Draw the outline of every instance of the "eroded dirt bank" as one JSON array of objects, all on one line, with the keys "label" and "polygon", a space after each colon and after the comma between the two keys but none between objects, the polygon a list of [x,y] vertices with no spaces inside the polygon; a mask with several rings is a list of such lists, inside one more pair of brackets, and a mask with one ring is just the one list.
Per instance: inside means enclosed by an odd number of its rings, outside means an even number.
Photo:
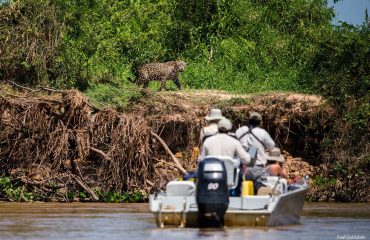
[{"label": "eroded dirt bank", "polygon": [[[312,187],[308,199],[317,200],[339,200],[336,195],[341,182],[322,183],[319,179],[327,179],[325,169],[332,166],[323,160],[323,141],[333,124],[333,110],[321,97],[291,93],[277,93],[250,95],[236,95],[218,91],[192,91],[149,93],[147,97],[132,105],[123,113],[110,108],[97,109],[91,105],[86,97],[78,91],[61,91],[48,93],[52,95],[26,92],[14,94],[5,94],[0,97],[0,175],[9,176],[23,186],[24,192],[31,191],[43,201],[55,200],[66,201],[71,191],[82,197],[86,194],[90,199],[94,197],[90,190],[96,193],[97,197],[99,192],[141,190],[148,193],[163,187],[169,180],[180,176],[169,156],[151,132],[158,134],[175,154],[184,168],[190,171],[195,169],[196,163],[199,131],[204,123],[203,118],[211,107],[220,107],[224,114],[233,121],[235,129],[244,123],[250,110],[258,111],[264,116],[264,126],[283,150],[287,160],[285,166],[290,177],[310,175]],[[364,185],[348,200],[365,201],[369,199],[368,178],[364,178]],[[4,193],[0,191],[0,197],[5,198]]]}]

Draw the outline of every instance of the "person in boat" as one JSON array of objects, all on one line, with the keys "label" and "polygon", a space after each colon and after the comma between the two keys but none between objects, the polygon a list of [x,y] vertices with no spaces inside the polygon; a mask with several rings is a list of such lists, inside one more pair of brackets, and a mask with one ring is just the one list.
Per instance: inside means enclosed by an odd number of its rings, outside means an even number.
[{"label": "person in boat", "polygon": [[233,158],[239,158],[243,164],[249,164],[251,160],[249,155],[244,149],[242,145],[238,140],[228,134],[232,129],[232,124],[230,120],[223,118],[218,123],[218,131],[219,133],[212,136],[206,138],[202,146],[200,160],[210,155],[221,156],[229,156]]},{"label": "person in boat", "polygon": [[267,155],[266,160],[267,158],[266,169],[267,175],[272,176],[279,176],[284,178],[288,177],[287,176],[285,169],[283,167],[284,160],[284,156],[281,153],[281,152],[280,148],[274,147],[275,148],[271,149]]},{"label": "person in boat", "polygon": [[204,127],[201,129],[199,141],[201,146],[205,140],[205,139],[218,133],[218,123],[221,119],[225,119],[224,118],[220,109],[214,108],[213,110],[212,108],[205,118],[205,121],[206,119],[208,125]]},{"label": "person in boat", "polygon": [[244,149],[248,150],[249,146],[253,146],[257,149],[257,153],[254,165],[247,168],[246,177],[247,180],[253,180],[254,184],[254,188],[255,192],[262,186],[264,186],[263,182],[265,181],[267,176],[265,167],[267,162],[266,157],[265,151],[270,151],[275,147],[275,143],[267,131],[261,127],[262,121],[262,115],[256,112],[251,112],[249,117],[247,126],[243,126],[236,130],[235,134],[241,143]]}]

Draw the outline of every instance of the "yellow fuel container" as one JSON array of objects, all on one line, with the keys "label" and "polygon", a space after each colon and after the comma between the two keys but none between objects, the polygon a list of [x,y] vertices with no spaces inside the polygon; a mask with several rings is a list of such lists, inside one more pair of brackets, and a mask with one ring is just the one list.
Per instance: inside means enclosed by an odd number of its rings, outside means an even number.
[{"label": "yellow fuel container", "polygon": [[242,183],[242,197],[245,197],[250,195],[254,195],[253,181],[247,180],[243,180]]}]

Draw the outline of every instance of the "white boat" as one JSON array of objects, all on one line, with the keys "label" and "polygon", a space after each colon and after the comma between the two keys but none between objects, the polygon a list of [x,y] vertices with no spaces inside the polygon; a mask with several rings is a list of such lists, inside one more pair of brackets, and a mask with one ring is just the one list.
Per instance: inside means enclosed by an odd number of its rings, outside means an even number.
[{"label": "white boat", "polygon": [[[264,193],[260,191],[258,195],[251,195],[243,197],[228,197],[228,202],[226,212],[217,217],[216,214],[205,213],[204,216],[216,216],[216,219],[222,218],[222,222],[221,226],[232,227],[242,227],[246,226],[257,227],[266,227],[296,224],[300,223],[300,216],[304,204],[307,191],[307,184],[297,184],[288,186],[286,179],[270,176],[265,183]],[[196,194],[201,194],[196,190],[197,185],[191,181],[172,181],[167,184],[165,192],[159,192],[149,196],[149,200],[150,210],[154,215],[158,227],[200,227],[204,218],[200,221],[198,205]],[[239,170],[239,165],[236,160],[229,158],[213,156],[206,158],[219,159],[224,162],[227,178],[226,180],[228,189],[235,189],[238,182]],[[219,169],[209,169],[216,165],[213,163],[206,163],[204,171],[214,176]],[[215,183],[207,183],[208,190],[214,188]]]}]

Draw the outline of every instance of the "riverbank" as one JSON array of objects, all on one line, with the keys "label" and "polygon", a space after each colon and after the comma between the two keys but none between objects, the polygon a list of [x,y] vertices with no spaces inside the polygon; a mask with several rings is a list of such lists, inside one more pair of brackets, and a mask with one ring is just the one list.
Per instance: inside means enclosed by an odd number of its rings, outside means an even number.
[{"label": "riverbank", "polygon": [[[220,107],[225,115],[233,121],[235,129],[244,124],[250,111],[259,111],[264,117],[264,126],[283,150],[287,160],[285,164],[289,178],[309,176],[311,187],[307,200],[318,201],[369,201],[369,176],[359,174],[342,178],[332,175],[331,169],[338,169],[338,162],[330,162],[325,156],[337,148],[335,144],[327,145],[328,137],[335,123],[335,111],[325,100],[318,96],[293,93],[269,93],[245,95],[216,91],[204,91],[147,92],[145,97],[138,100],[127,107],[123,113],[109,107],[105,107],[90,101],[82,92],[47,89],[16,91],[8,86],[1,91],[0,104],[0,140],[1,184],[0,198],[18,201],[101,201],[122,202],[143,201],[149,193],[163,188],[168,181],[181,176],[170,156],[152,133],[158,134],[187,171],[195,170],[199,144],[198,139],[200,128],[205,124],[203,118],[211,107]],[[345,171],[347,166],[341,162],[341,166]]]}]

